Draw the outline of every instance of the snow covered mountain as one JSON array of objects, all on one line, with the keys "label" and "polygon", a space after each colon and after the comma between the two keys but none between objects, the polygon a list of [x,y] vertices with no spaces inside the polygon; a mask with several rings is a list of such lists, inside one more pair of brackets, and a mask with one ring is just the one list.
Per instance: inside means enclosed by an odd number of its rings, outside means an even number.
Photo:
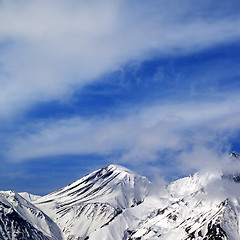
[{"label": "snow covered mountain", "polygon": [[107,167],[96,171],[61,189],[48,195],[33,201],[35,205],[49,215],[58,225],[62,229],[65,239],[85,239],[89,234],[97,229],[101,228],[108,224],[118,215],[122,213],[123,209],[129,208],[139,204],[143,201],[147,194],[150,186],[150,182],[147,178],[140,176],[133,172],[123,167],[115,165],[110,165]]},{"label": "snow covered mountain", "polygon": [[60,230],[56,224],[44,213],[39,209],[18,194],[12,191],[1,191],[0,194],[0,239],[6,239],[29,240],[58,240],[62,239]]},{"label": "snow covered mountain", "polygon": [[128,239],[179,239],[183,240],[192,239],[227,239],[236,240],[240,239],[239,229],[240,209],[240,195],[230,193],[229,188],[235,188],[239,194],[240,193],[239,188],[235,183],[222,179],[222,174],[218,172],[212,173],[205,172],[195,174],[186,178],[181,179],[167,186],[166,197],[170,202],[164,207],[158,208],[151,212],[148,217],[141,222],[137,228],[129,232]]},{"label": "snow covered mountain", "polygon": [[[120,166],[110,165],[102,169],[96,171],[59,190],[42,197],[29,195],[25,193],[18,194],[11,191],[5,192],[0,192],[0,239],[4,239],[75,240],[85,239],[94,240],[143,240],[147,239],[182,240],[192,239],[205,240],[240,240],[240,182],[237,174],[228,174],[215,170],[203,170],[187,177],[180,179],[158,189],[154,188],[148,179]],[[233,155],[230,157],[239,158],[238,156]]]}]

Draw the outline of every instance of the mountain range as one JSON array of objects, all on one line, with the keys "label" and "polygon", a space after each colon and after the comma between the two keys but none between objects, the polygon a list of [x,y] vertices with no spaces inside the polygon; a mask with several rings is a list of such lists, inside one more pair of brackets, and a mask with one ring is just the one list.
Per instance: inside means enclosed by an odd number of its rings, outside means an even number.
[{"label": "mountain range", "polygon": [[[0,239],[5,240],[15,239],[20,240],[127,240],[152,240],[156,239],[165,240],[189,240],[193,239],[204,240],[240,240],[240,175],[225,173],[219,170],[203,170],[165,185],[151,183],[147,178],[119,165],[110,165],[104,168],[97,170],[62,188],[45,196],[38,196],[27,193],[17,193],[13,191],[0,191]],[[238,154],[232,153],[231,158],[238,158]]]}]

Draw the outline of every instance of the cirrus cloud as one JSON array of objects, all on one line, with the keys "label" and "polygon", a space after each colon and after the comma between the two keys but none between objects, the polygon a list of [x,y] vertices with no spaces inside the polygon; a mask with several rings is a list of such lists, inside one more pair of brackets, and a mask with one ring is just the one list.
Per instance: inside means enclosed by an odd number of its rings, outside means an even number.
[{"label": "cirrus cloud", "polygon": [[238,27],[240,23],[240,17],[234,11],[235,5],[223,0],[220,4],[215,1],[202,1],[196,4],[191,1],[153,1],[112,1],[108,0],[100,1],[93,0],[89,1],[51,1],[41,0],[19,2],[13,0],[0,2],[0,22],[5,24],[0,24],[0,47],[1,51],[0,62],[1,89],[0,100],[0,117],[7,117],[20,112],[32,106],[39,101],[48,101],[54,99],[65,99],[71,96],[74,86],[82,87],[94,81],[104,73],[115,70],[130,61],[147,59],[153,56],[167,56],[189,54],[217,44],[235,41],[240,38],[240,31]]},{"label": "cirrus cloud", "polygon": [[[171,153],[178,152],[178,155],[171,154],[163,161],[172,161],[178,164],[177,168],[181,172],[188,172],[193,169],[200,169],[206,167],[211,167],[219,165],[220,168],[227,165],[224,163],[226,154],[231,148],[229,140],[239,128],[240,112],[234,106],[239,104],[238,98],[231,96],[219,102],[213,103],[199,103],[197,109],[195,104],[189,102],[178,104],[157,105],[150,107],[143,107],[134,112],[133,110],[123,117],[119,118],[84,119],[77,117],[65,120],[40,122],[30,127],[35,131],[31,133],[25,132],[24,136],[14,136],[14,139],[9,139],[9,149],[7,153],[8,158],[14,161],[22,161],[42,157],[58,155],[85,154],[110,154],[117,151],[121,153],[118,163],[145,164],[162,160],[158,153],[166,151]],[[232,124],[228,124],[230,120]]]}]

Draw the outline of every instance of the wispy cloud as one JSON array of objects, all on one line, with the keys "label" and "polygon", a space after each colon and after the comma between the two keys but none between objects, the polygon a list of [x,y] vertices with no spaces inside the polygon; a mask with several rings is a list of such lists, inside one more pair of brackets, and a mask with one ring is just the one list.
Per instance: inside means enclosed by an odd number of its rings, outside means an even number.
[{"label": "wispy cloud", "polygon": [[[223,168],[231,166],[225,157],[231,148],[231,140],[239,133],[240,110],[235,106],[239,106],[239,97],[235,90],[239,88],[239,69],[231,43],[239,43],[240,34],[239,1],[223,0],[184,1],[172,0],[167,1],[157,0],[105,0],[101,1],[93,0],[86,1],[80,0],[37,0],[31,1],[1,0],[0,5],[0,124],[0,153],[3,160],[1,164],[7,166],[0,172],[10,176],[12,169],[24,164],[17,174],[22,176],[29,160],[45,159],[45,163],[57,156],[90,154],[111,156],[115,154],[119,156],[115,162],[134,165],[133,169],[147,167],[142,173],[150,170],[152,174],[165,176],[174,173],[188,173],[194,169],[216,166]],[[106,75],[111,76],[101,89],[93,89],[98,93],[112,96],[102,101],[112,100],[120,91],[117,83],[108,89],[109,81],[120,81],[126,88],[127,94],[118,95],[117,103],[110,106],[108,112],[97,116],[97,108],[102,102],[95,98],[91,107],[91,114],[80,113],[81,107],[88,108],[87,101],[83,101],[77,106],[71,102],[73,96],[91,97],[96,94],[85,88],[98,81],[104,81]],[[45,118],[26,116],[26,110],[32,109],[38,111],[36,104],[40,102],[68,102],[70,108],[80,108],[72,116],[50,113]],[[232,51],[229,55],[213,56],[221,50],[209,53],[208,49],[212,50],[225,45],[229,45]],[[155,62],[154,73],[143,75],[154,68],[144,65],[147,61]],[[121,72],[123,76],[116,79],[113,75]],[[129,79],[127,71],[134,71],[131,76],[134,80]],[[58,171],[55,166],[49,164],[51,169]],[[235,79],[231,84],[225,82]],[[127,70],[126,66],[135,65]],[[124,104],[120,101],[123,95]],[[139,93],[135,100],[135,92]],[[112,93],[113,87],[116,95]]]},{"label": "wispy cloud", "polygon": [[132,60],[144,60],[156,55],[164,56],[189,54],[220,43],[235,41],[240,35],[239,25],[240,19],[239,15],[234,14],[236,6],[228,1],[217,2],[213,1],[202,1],[196,4],[191,1],[142,1],[115,1],[105,0],[100,2],[95,0],[87,1],[48,1],[44,0],[34,1],[23,1],[19,2],[13,0],[0,2],[0,22],[5,24],[0,24],[0,44],[1,54],[0,61],[1,67],[0,71],[1,81],[0,108],[0,116],[4,117],[18,113],[31,106],[38,101],[47,101],[51,99],[61,99],[71,94],[73,86],[83,86],[95,80],[102,74],[111,71]]},{"label": "wispy cloud", "polygon": [[172,161],[177,163],[179,172],[187,172],[193,169],[200,169],[206,167],[212,167],[218,164],[220,168],[224,165],[225,154],[230,150],[229,139],[234,136],[234,132],[239,129],[240,111],[234,107],[239,104],[239,100],[235,96],[230,96],[217,103],[200,103],[197,105],[192,103],[170,104],[153,106],[132,111],[124,117],[119,119],[104,118],[100,119],[87,119],[75,118],[51,122],[51,121],[42,122],[32,126],[35,132],[15,137],[9,141],[8,158],[14,161],[20,161],[53,155],[82,154],[110,154],[117,151],[122,152],[121,156],[117,163],[129,162],[134,165],[156,162],[160,160],[159,152],[163,151],[176,152],[180,152],[177,156],[170,155],[171,159],[164,159],[164,161]]}]

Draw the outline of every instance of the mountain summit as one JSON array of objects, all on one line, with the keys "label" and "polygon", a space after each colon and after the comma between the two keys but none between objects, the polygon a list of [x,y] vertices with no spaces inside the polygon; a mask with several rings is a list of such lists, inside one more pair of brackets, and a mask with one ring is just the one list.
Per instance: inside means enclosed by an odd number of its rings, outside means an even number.
[{"label": "mountain summit", "polygon": [[116,165],[110,165],[104,168],[97,170],[54,192],[42,197],[22,193],[18,194],[12,191],[0,192],[0,239],[7,240],[14,239],[23,240],[78,240],[82,239],[97,240],[101,239],[110,240],[142,240],[153,239],[171,240],[175,239],[182,240],[240,240],[240,183],[233,178],[225,177],[221,171],[201,171],[173,182],[164,187],[159,187],[159,191],[151,192],[152,184],[148,179],[126,168]]},{"label": "mountain summit", "polygon": [[141,203],[147,195],[150,184],[149,180],[121,166],[115,165],[110,165],[97,171],[96,171],[57,191],[36,200],[34,204],[48,214],[58,225],[63,230],[63,234],[66,239],[76,239],[79,237],[85,238],[92,232],[108,224],[125,209],[129,208]]}]

